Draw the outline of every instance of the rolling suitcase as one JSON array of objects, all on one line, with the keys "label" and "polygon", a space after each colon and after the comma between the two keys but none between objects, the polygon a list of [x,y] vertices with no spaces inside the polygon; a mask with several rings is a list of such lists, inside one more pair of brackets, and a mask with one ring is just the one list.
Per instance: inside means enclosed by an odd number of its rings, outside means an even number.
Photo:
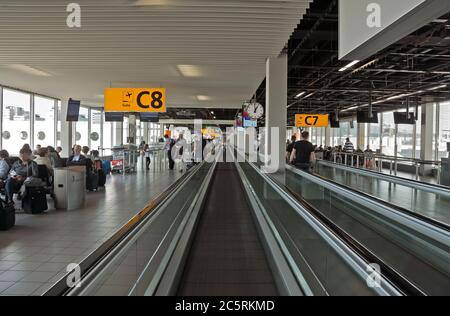
[{"label": "rolling suitcase", "polygon": [[94,191],[98,189],[99,183],[99,177],[98,173],[90,173],[87,175],[86,184],[86,189],[90,191]]},{"label": "rolling suitcase", "polygon": [[15,224],[15,210],[14,205],[5,203],[3,200],[0,200],[0,231],[4,231],[8,230],[14,226]]},{"label": "rolling suitcase", "polygon": [[26,193],[22,200],[22,207],[24,211],[32,214],[40,214],[47,210],[48,208],[47,202],[46,191],[44,187],[26,187]]},{"label": "rolling suitcase", "polygon": [[98,170],[98,179],[99,177],[98,186],[100,187],[104,187],[106,182],[106,176],[102,169]]}]

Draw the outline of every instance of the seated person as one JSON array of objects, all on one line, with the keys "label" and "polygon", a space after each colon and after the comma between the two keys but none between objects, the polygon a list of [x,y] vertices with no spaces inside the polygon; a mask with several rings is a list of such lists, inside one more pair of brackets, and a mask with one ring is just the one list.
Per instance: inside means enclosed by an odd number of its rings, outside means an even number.
[{"label": "seated person", "polygon": [[36,163],[31,160],[32,152],[26,148],[22,148],[20,151],[20,160],[16,161],[11,168],[8,179],[7,178],[5,186],[6,196],[6,201],[12,204],[13,200],[13,194],[19,191],[21,187],[27,178],[32,177],[38,177],[38,168]]},{"label": "seated person", "polygon": [[67,166],[85,166],[86,168],[86,174],[87,176],[92,172],[93,168],[93,163],[91,159],[90,158],[86,158],[82,153],[82,147],[79,145],[75,145],[74,148],[74,155],[70,156],[67,161]]},{"label": "seated person", "polygon": [[48,156],[48,152],[47,148],[41,148],[37,150],[37,157],[33,160],[39,165],[45,165],[51,177],[52,175],[53,177],[53,167],[50,159]]},{"label": "seated person", "polygon": [[4,181],[5,180],[7,179],[10,168],[10,167],[7,161],[5,160],[9,157],[9,153],[5,150],[1,150],[0,153],[0,180]]},{"label": "seated person", "polygon": [[87,166],[88,160],[81,152],[82,148],[80,145],[76,145],[75,147],[74,145],[74,154],[68,158],[67,165],[68,166]]},{"label": "seated person", "polygon": [[48,155],[47,153],[47,155],[50,160],[52,168],[55,168],[62,167],[62,163],[61,158],[57,151],[51,146],[47,146]]}]

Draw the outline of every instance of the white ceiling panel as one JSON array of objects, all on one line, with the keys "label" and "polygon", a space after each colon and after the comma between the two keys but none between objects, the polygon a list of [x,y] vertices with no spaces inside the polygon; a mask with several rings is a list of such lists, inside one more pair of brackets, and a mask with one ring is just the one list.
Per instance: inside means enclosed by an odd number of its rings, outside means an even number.
[{"label": "white ceiling panel", "polygon": [[[265,58],[278,55],[305,12],[311,0],[92,0],[74,1],[81,5],[81,28],[69,28],[66,24],[66,6],[69,2],[58,0],[0,0],[0,83],[6,85],[61,98],[68,97],[77,98],[90,105],[102,105],[102,94],[105,87],[116,87],[163,86],[168,88],[168,106],[234,108],[250,97],[265,76]],[[196,69],[193,75],[187,75],[182,69]],[[198,95],[206,96],[205,101],[199,101]]]}]

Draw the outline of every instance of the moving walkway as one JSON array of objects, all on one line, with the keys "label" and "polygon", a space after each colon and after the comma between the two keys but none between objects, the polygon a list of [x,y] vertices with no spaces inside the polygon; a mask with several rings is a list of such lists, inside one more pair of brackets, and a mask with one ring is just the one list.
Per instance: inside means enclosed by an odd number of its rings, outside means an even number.
[{"label": "moving walkway", "polygon": [[410,211],[421,216],[429,218],[450,226],[450,188],[444,186],[432,184],[367,170],[320,160],[316,165],[314,172],[316,174],[345,186],[378,198],[396,206]]},{"label": "moving walkway", "polygon": [[422,215],[386,202],[382,200],[316,174],[307,173],[288,165],[285,182],[286,189],[300,200],[313,206],[316,214],[331,225],[354,244],[358,250],[376,257],[380,265],[390,273],[394,273],[418,291],[416,294],[431,295],[448,295],[450,291],[450,227],[446,224]]},{"label": "moving walkway", "polygon": [[[377,253],[363,250],[354,238],[322,216],[316,207],[288,188],[262,172],[256,164],[245,162],[224,163],[216,161],[212,163],[204,162],[194,167],[177,182],[128,223],[109,241],[80,264],[79,274],[73,270],[45,294],[48,295],[240,295],[251,296],[260,295],[423,295],[428,293],[379,258]],[[448,277],[442,276],[442,281],[448,281]]]}]

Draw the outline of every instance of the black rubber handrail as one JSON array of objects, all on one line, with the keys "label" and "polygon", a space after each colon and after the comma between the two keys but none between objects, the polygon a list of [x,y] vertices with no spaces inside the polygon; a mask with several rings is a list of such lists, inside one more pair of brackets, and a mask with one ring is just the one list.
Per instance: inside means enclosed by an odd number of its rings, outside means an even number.
[{"label": "black rubber handrail", "polygon": [[317,220],[331,231],[333,235],[344,243],[356,253],[365,261],[368,263],[374,263],[379,265],[381,269],[381,275],[404,295],[411,296],[426,296],[426,293],[419,288],[404,277],[397,271],[378,257],[368,249],[335,224],[327,217],[323,215],[320,211],[305,200],[300,196],[285,185],[281,183],[274,177],[270,176],[271,179],[295,198],[295,200]]},{"label": "black rubber handrail", "polygon": [[[450,233],[450,225],[447,224],[421,214],[412,211],[393,204],[384,200],[380,198],[358,190],[344,184],[335,181],[325,177],[316,173],[312,173],[312,175],[322,180],[334,185],[342,187],[347,190],[351,191],[353,193],[374,201],[394,210],[407,215],[431,225],[444,230]],[[295,166],[291,166],[297,169]]]},{"label": "black rubber handrail", "polygon": [[[202,163],[189,170],[166,189],[166,190],[150,201],[150,203],[142,209],[139,213],[134,216],[126,223],[111,237],[98,248],[85,258],[79,265],[81,269],[81,280],[104,258],[125,238],[144,220],[153,213],[154,210],[175,191],[180,187],[191,173],[199,170],[203,163]],[[71,272],[69,272],[50,288],[43,296],[64,296],[72,290],[67,284],[67,277],[69,277]]]}]

